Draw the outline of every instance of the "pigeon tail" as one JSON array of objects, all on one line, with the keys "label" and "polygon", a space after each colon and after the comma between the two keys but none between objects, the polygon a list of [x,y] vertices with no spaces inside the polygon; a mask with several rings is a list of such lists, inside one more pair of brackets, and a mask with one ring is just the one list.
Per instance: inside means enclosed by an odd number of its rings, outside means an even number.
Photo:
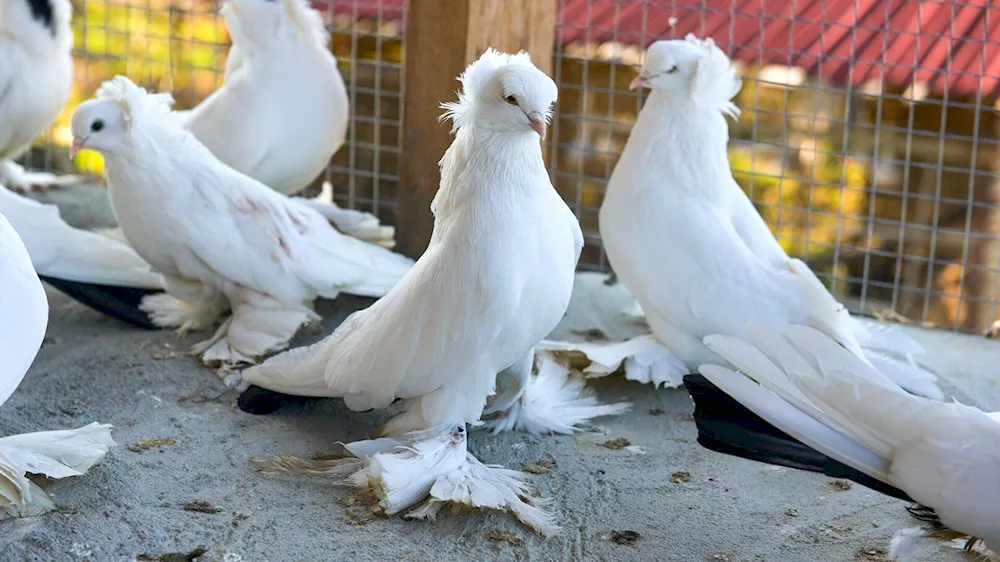
[{"label": "pigeon tail", "polygon": [[227,318],[210,339],[197,343],[191,347],[191,353],[199,356],[203,363],[210,366],[223,365],[254,364],[260,356],[286,348],[291,339],[300,329],[321,319],[315,312],[303,306],[284,308],[258,307],[243,303],[235,307],[231,316]]}]

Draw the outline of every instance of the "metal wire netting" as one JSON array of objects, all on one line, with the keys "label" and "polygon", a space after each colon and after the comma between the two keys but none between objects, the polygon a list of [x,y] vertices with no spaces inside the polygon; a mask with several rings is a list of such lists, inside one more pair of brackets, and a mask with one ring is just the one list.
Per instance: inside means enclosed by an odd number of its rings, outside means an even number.
[{"label": "metal wire netting", "polygon": [[[730,158],[734,173],[790,254],[804,258],[851,309],[868,312],[890,310],[909,319],[952,329],[980,330],[996,318],[1000,280],[997,101],[1000,90],[1000,9],[985,1],[839,0],[558,0],[554,73],[561,95],[548,147],[553,183],[580,218],[587,240],[580,268],[607,270],[596,219],[606,183],[642,103],[642,95],[626,90],[645,47],[654,40],[683,37],[688,32],[713,39],[734,59],[745,79],[738,100],[744,116],[731,126]],[[229,40],[215,0],[75,0],[76,76],[73,98],[48,138],[48,145],[66,146],[69,113],[105,79],[122,72],[148,87],[173,90],[180,107],[191,107],[220,84]],[[376,212],[386,222],[394,221],[401,144],[402,70],[406,8],[404,0],[317,0],[313,4],[325,14],[351,99],[352,117],[348,143],[334,158],[326,174],[339,204]],[[63,150],[40,149],[31,156],[36,166],[67,168]]]}]

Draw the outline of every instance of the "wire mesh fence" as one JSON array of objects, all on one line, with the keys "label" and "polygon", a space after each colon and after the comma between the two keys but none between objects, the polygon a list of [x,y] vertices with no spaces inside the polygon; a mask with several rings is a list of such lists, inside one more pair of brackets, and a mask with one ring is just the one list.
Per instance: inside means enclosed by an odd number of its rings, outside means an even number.
[{"label": "wire mesh fence", "polygon": [[[736,180],[747,191],[788,252],[806,260],[837,295],[856,311],[890,310],[909,319],[952,329],[981,330],[1000,314],[1000,201],[997,98],[1000,93],[1000,10],[986,0],[555,0],[558,5],[554,74],[561,96],[547,149],[554,184],[579,217],[588,241],[580,264],[583,269],[608,270],[597,227],[597,214],[607,181],[642,103],[642,94],[627,91],[645,47],[652,41],[694,35],[713,38],[741,69],[745,84],[737,99],[744,116],[731,126],[730,158]],[[68,144],[68,116],[77,103],[91,95],[101,81],[121,72],[148,87],[173,90],[180,108],[193,106],[220,84],[229,40],[215,0],[75,0],[76,80],[71,101],[48,138],[56,147]],[[374,212],[393,223],[400,161],[403,57],[406,5],[405,0],[315,0],[333,33],[333,47],[349,90],[352,113],[348,142],[334,157],[324,179],[332,182],[337,203]],[[35,166],[69,168],[62,151],[42,150],[33,155]]]}]

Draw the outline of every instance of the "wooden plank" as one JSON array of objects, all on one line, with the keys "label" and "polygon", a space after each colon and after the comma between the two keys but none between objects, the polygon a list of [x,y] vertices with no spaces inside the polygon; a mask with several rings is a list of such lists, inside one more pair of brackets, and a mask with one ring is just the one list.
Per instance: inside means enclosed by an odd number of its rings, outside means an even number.
[{"label": "wooden plank", "polygon": [[438,123],[441,102],[454,100],[460,85],[455,78],[489,46],[508,52],[528,50],[537,66],[551,75],[555,34],[556,0],[410,0],[408,10],[406,39],[402,157],[400,165],[401,184],[397,203],[396,250],[416,259],[425,250],[433,229],[433,219],[429,207],[439,185],[438,162],[451,142],[450,125]]}]

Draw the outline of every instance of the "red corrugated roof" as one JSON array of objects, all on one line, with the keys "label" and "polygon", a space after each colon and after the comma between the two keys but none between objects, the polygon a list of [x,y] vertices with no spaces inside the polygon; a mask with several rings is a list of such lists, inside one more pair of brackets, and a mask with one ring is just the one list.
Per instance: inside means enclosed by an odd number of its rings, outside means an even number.
[{"label": "red corrugated roof", "polygon": [[[731,57],[750,63],[797,65],[838,85],[858,86],[870,81],[885,82],[904,88],[914,81],[927,84],[933,92],[970,95],[981,89],[985,95],[1000,95],[1000,7],[987,0],[559,0],[558,39],[561,43],[614,41],[644,46],[657,39],[681,37],[690,32],[702,37],[712,37]],[[317,7],[330,8],[337,14],[397,21],[405,16],[405,0],[315,0]]]}]

